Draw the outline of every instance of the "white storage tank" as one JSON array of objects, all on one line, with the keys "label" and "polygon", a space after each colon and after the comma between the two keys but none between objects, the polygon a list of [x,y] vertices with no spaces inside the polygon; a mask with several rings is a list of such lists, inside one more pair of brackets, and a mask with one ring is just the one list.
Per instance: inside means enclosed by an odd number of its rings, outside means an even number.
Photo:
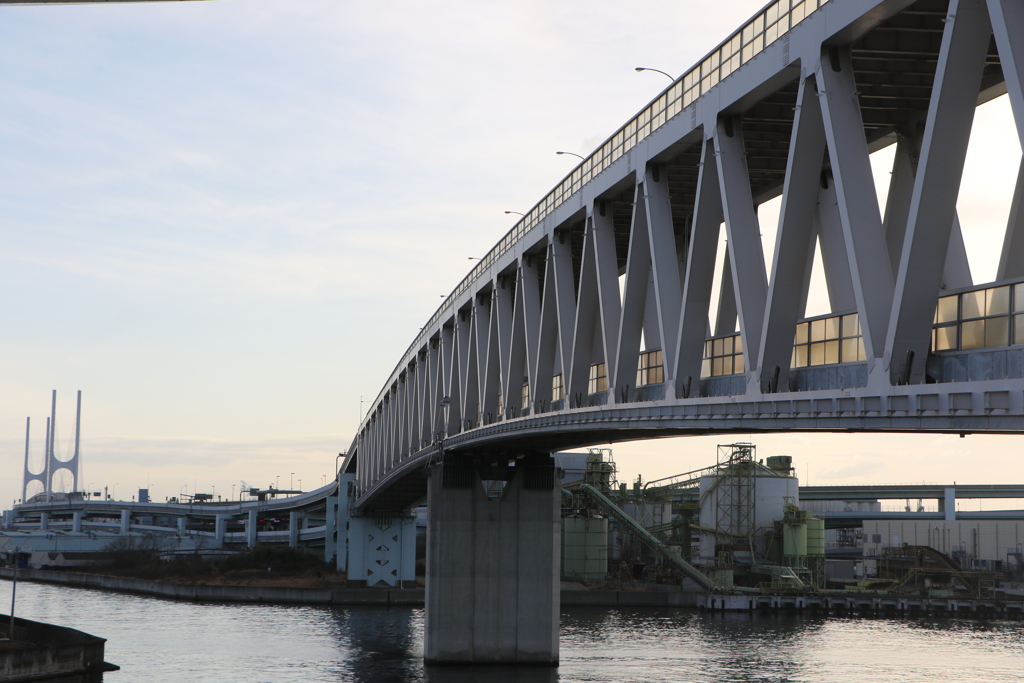
[{"label": "white storage tank", "polygon": [[723,466],[715,473],[701,478],[699,486],[699,525],[706,530],[714,529],[725,533],[717,534],[702,530],[699,557],[705,565],[718,555],[716,546],[733,546],[734,555],[740,554],[740,547],[749,551],[749,545],[745,539],[753,535],[755,552],[762,556],[766,550],[766,534],[774,529],[774,522],[783,518],[786,503],[797,504],[799,494],[799,479],[793,475],[790,456],[774,456],[768,459],[769,467],[750,460],[739,461]]}]

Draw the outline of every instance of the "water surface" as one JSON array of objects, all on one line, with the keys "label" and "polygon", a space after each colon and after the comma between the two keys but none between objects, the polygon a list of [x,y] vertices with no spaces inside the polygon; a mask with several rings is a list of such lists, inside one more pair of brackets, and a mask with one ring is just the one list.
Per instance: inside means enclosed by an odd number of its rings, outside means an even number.
[{"label": "water surface", "polygon": [[[1017,621],[821,617],[786,614],[703,614],[690,610],[655,608],[622,609],[573,607],[562,610],[561,664],[556,670],[527,667],[425,667],[423,663],[423,609],[414,608],[293,606],[186,603],[90,590],[21,582],[18,586],[18,616],[73,627],[107,639],[107,659],[123,669],[104,676],[104,683],[133,683],[137,681],[214,681],[228,683],[309,683],[345,681],[372,683],[423,681],[431,683],[606,683],[729,682],[872,683],[899,681],[936,681],[983,683],[1024,681],[1024,623]],[[9,607],[11,582],[0,580],[0,606]]]}]

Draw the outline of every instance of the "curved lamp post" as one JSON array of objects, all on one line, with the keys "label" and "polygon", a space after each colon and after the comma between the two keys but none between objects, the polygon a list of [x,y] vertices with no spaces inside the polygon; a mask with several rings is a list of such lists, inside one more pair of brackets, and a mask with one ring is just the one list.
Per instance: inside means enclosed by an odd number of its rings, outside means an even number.
[{"label": "curved lamp post", "polygon": [[635,71],[639,72],[646,71],[651,71],[659,73],[665,76],[674,82],[675,82],[675,78],[669,74],[661,70],[653,68],[647,67],[635,67]]}]

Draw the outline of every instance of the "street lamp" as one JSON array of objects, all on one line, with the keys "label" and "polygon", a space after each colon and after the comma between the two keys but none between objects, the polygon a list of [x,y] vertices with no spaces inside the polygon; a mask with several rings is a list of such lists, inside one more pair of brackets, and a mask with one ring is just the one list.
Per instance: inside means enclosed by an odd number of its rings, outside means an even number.
[{"label": "street lamp", "polygon": [[556,155],[569,155],[574,156],[582,160],[586,160],[585,159],[582,155],[572,152],[564,151],[555,151]]},{"label": "street lamp", "polygon": [[635,71],[639,72],[646,71],[651,71],[659,73],[667,77],[675,83],[675,78],[669,74],[661,70],[653,68],[647,67],[635,67]]},{"label": "street lamp", "polygon": [[291,474],[290,472],[290,480],[289,489],[293,489],[293,485],[294,473],[293,471]]},{"label": "street lamp", "polygon": [[525,214],[517,211],[511,211],[507,210],[503,212],[506,214],[514,214],[518,215],[526,217],[525,216]]}]

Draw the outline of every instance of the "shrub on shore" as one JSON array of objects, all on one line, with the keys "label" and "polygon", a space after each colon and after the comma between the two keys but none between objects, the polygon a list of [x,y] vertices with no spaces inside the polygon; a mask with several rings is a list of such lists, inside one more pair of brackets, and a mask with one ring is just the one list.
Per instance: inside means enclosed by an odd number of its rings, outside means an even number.
[{"label": "shrub on shore", "polygon": [[261,546],[211,558],[201,552],[173,554],[170,558],[158,537],[126,537],[116,539],[104,548],[105,560],[84,570],[92,572],[152,580],[171,579],[188,581],[219,578],[226,575],[244,577],[264,576],[268,578],[297,577],[337,577],[337,573],[332,566],[317,555],[300,550],[283,547]]}]

